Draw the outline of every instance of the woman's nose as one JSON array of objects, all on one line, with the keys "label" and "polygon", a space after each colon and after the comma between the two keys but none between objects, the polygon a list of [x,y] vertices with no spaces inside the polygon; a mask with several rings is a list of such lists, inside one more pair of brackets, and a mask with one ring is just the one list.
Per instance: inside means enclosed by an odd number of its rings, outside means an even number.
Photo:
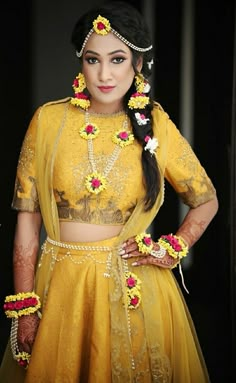
[{"label": "woman's nose", "polygon": [[104,82],[110,79],[111,79],[111,73],[109,64],[105,63],[102,63],[100,66],[99,75],[99,79]]}]

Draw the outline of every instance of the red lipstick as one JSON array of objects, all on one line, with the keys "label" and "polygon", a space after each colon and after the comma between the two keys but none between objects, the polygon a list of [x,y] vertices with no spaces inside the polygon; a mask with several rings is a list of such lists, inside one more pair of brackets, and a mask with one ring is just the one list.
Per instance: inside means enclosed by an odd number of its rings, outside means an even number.
[{"label": "red lipstick", "polygon": [[106,93],[108,93],[112,91],[115,87],[113,86],[99,86],[98,88],[101,92]]}]

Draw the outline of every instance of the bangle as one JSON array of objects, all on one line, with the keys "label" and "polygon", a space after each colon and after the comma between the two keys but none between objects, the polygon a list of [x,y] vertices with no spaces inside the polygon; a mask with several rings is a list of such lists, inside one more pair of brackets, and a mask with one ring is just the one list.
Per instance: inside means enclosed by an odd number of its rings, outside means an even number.
[{"label": "bangle", "polygon": [[153,243],[151,237],[151,235],[146,233],[143,233],[136,235],[135,240],[138,246],[139,251],[143,254],[150,254],[153,248]]},{"label": "bangle", "polygon": [[165,249],[172,258],[179,259],[179,260],[184,257],[187,256],[188,252],[188,247],[181,237],[171,234],[167,234],[169,235],[162,235],[157,242],[159,246]]},{"label": "bangle", "polygon": [[9,318],[17,318],[23,315],[29,315],[36,312],[41,306],[40,299],[38,295],[33,292],[28,292],[26,293],[19,293],[15,295],[10,295],[5,298],[5,302],[3,307],[6,315]]}]

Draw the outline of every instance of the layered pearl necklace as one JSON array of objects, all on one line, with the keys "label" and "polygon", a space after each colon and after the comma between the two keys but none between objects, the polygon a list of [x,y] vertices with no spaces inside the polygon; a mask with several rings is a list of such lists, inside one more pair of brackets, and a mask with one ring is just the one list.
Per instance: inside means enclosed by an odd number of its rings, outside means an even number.
[{"label": "layered pearl necklace", "polygon": [[93,140],[98,136],[100,131],[99,127],[95,124],[90,123],[89,118],[89,114],[87,110],[85,113],[85,123],[80,130],[80,135],[82,138],[87,140],[88,154],[88,159],[91,167],[92,173],[88,174],[85,179],[85,185],[87,189],[90,193],[97,194],[106,189],[108,184],[107,178],[119,156],[123,148],[133,143],[134,137],[132,133],[128,129],[128,120],[126,115],[121,129],[115,132],[112,136],[112,140],[115,144],[115,148],[111,154],[108,158],[105,166],[102,172],[98,172],[95,159],[94,154]]}]

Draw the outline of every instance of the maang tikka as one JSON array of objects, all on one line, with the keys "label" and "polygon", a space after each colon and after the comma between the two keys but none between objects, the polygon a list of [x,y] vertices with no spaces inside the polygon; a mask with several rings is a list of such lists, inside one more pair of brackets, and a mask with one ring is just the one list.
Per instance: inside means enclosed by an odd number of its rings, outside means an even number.
[{"label": "maang tikka", "polygon": [[100,35],[106,35],[111,32],[125,44],[128,46],[132,49],[143,53],[148,51],[152,49],[152,45],[149,46],[145,48],[136,46],[125,38],[121,34],[111,27],[109,20],[99,15],[93,22],[93,26],[85,38],[80,51],[76,51],[76,55],[80,58],[82,56],[84,48],[89,38],[94,32]]}]

